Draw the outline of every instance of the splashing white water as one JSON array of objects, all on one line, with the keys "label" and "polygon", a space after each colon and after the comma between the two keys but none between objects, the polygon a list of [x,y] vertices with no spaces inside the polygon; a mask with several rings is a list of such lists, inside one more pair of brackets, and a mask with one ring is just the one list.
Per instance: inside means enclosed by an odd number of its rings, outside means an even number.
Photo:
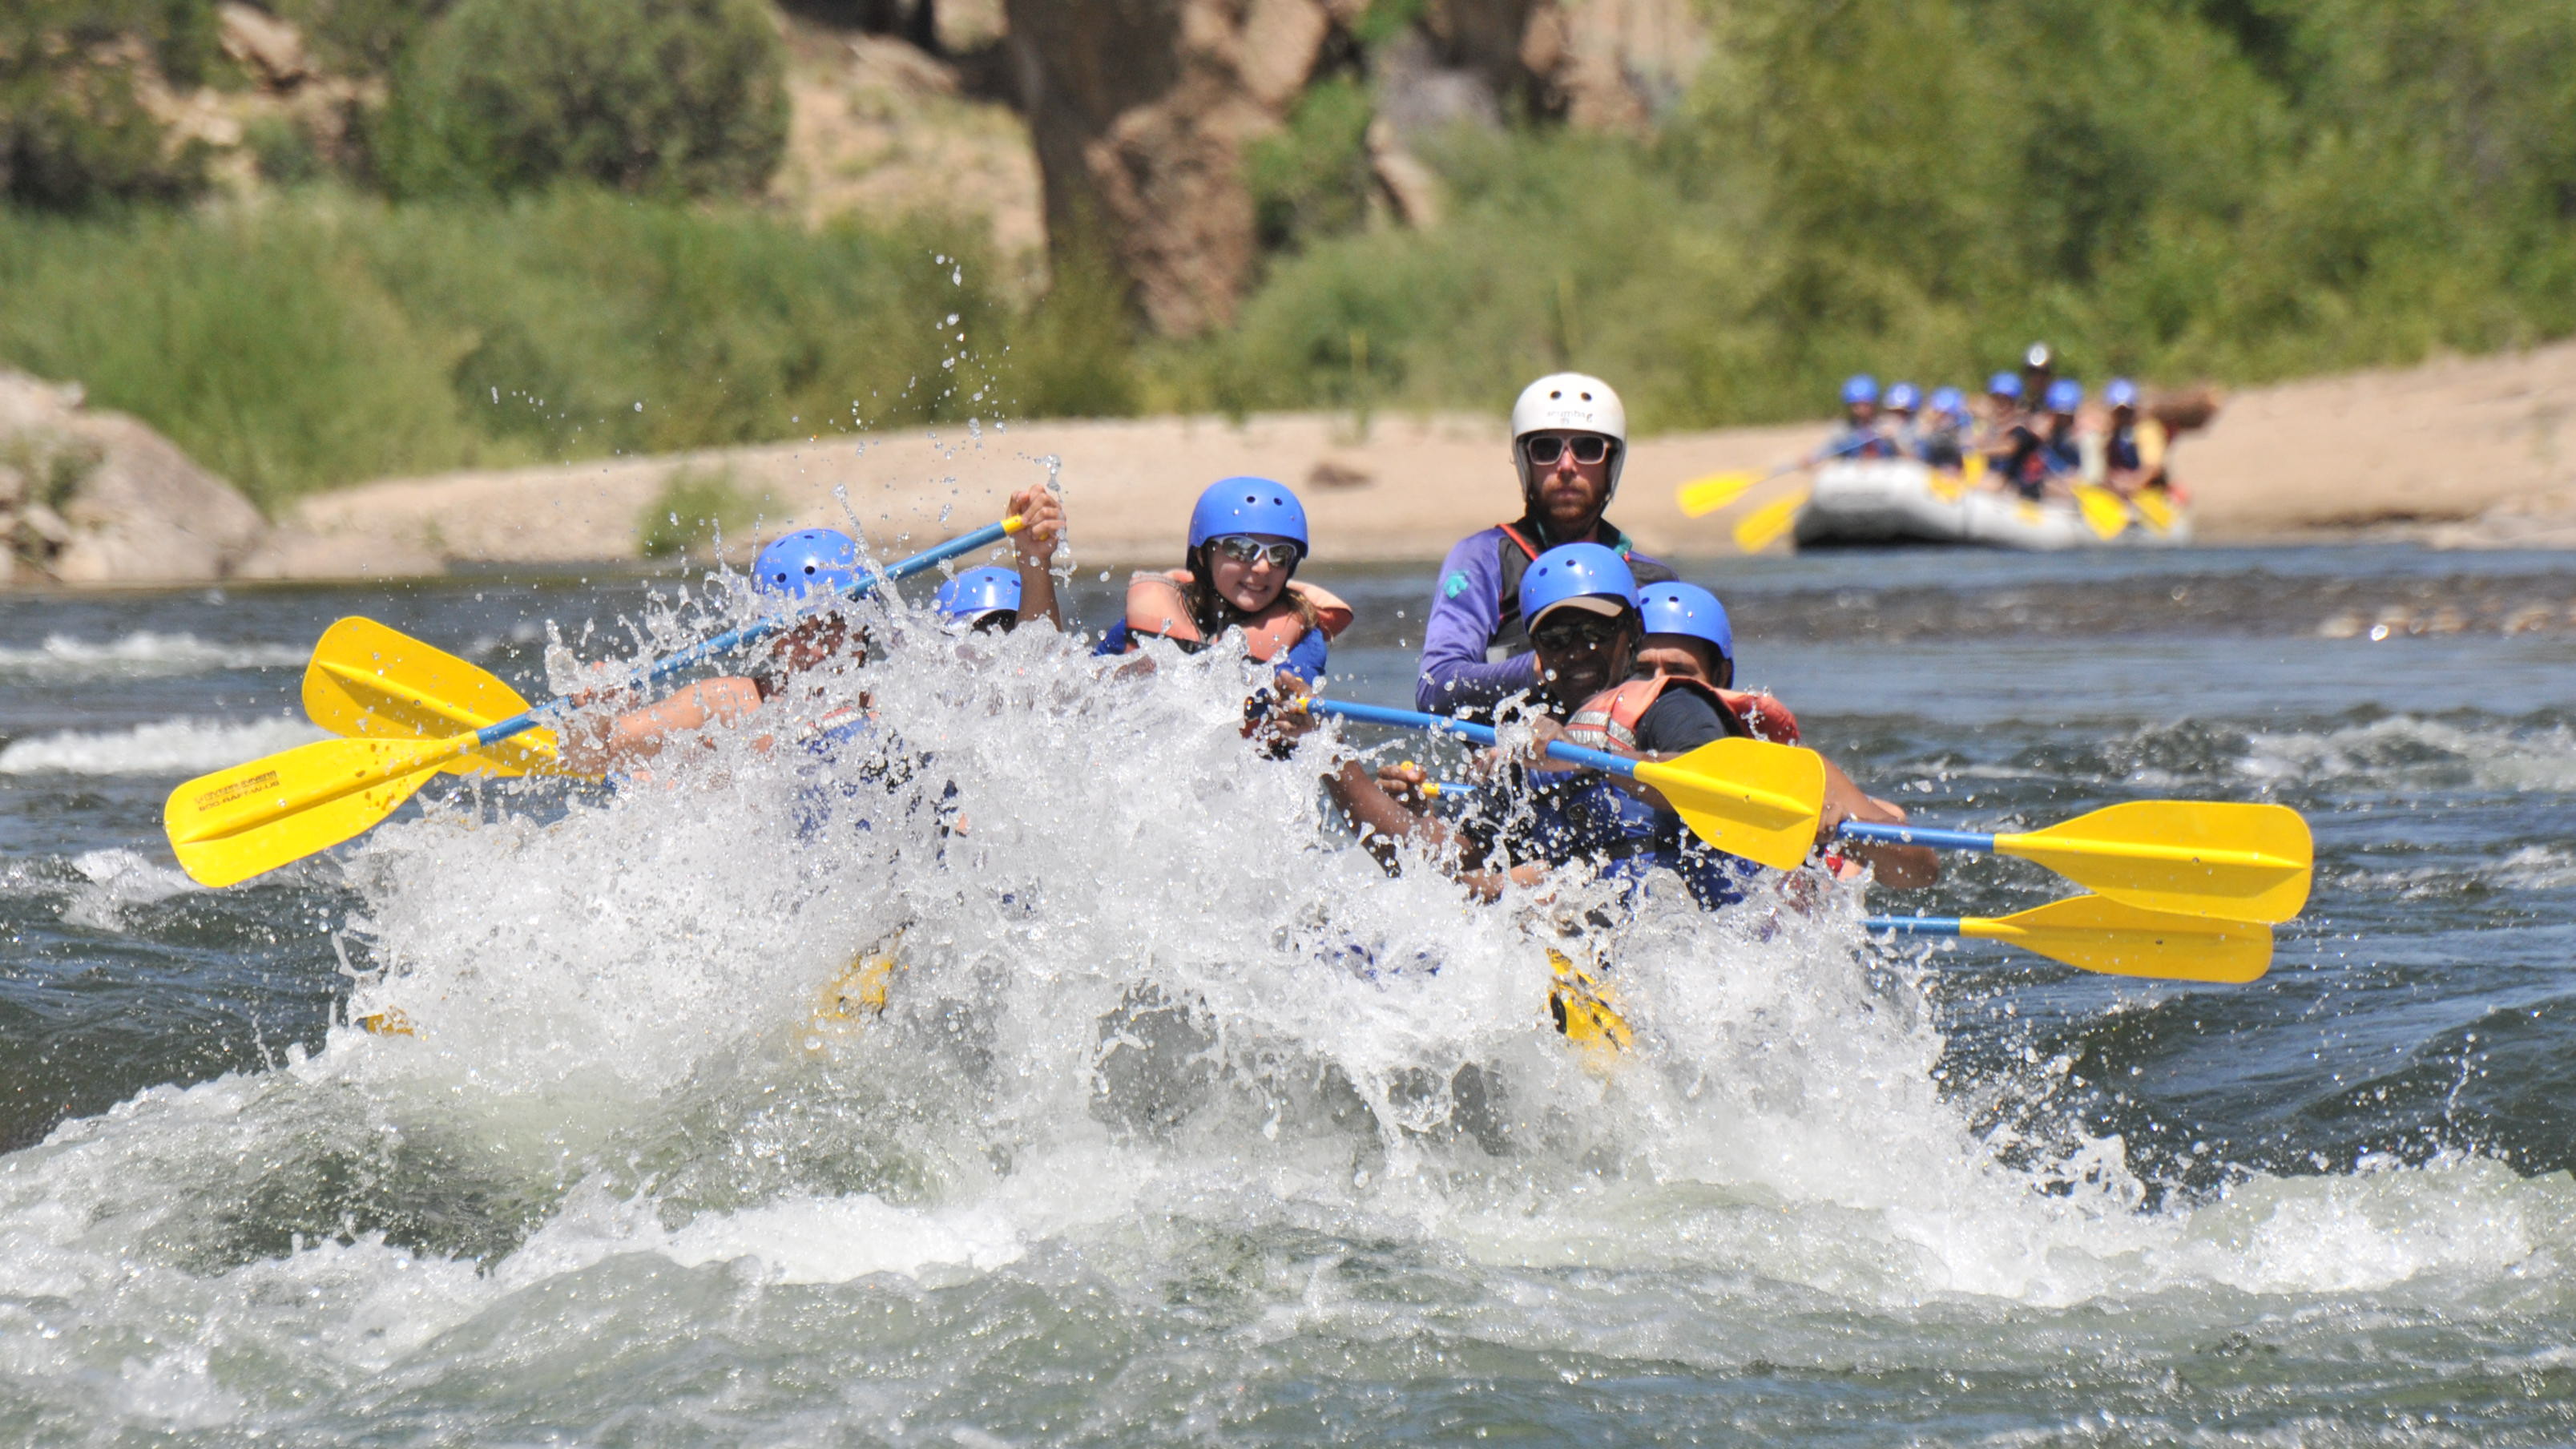
[{"label": "splashing white water", "polygon": [[86,852],[72,862],[81,879],[62,908],[61,917],[66,923],[110,931],[125,930],[124,908],[152,904],[202,889],[178,870],[154,862],[127,848]]},{"label": "splashing white water", "polygon": [[308,651],[285,645],[253,643],[211,643],[191,634],[138,631],[101,644],[53,634],[35,648],[0,646],[0,674],[54,680],[199,674],[231,669],[295,667],[305,663]]},{"label": "splashing white water", "polygon": [[[313,1437],[427,1414],[455,1440],[535,1438],[534,1424],[596,1426],[659,1394],[662,1349],[721,1342],[760,1363],[799,1364],[818,1336],[849,1341],[845,1413],[900,1424],[960,1393],[1011,1396],[1041,1370],[988,1344],[1043,1341],[1077,1364],[1101,1342],[1194,1343],[1157,1364],[1180,1383],[1339,1343],[1386,1355],[1443,1334],[1570,1364],[1599,1353],[1673,1362],[2059,1363],[2089,1313],[2190,1340],[2236,1323],[2245,1295],[2504,1292],[2529,1265],[2576,1249],[2576,1190],[2473,1160],[2339,1178],[2243,1181],[2220,1203],[2144,1215],[2115,1139],[2028,1171],[2004,1166],[1932,1081],[1942,1046],[1912,980],[1866,958],[1846,895],[1804,915],[1765,899],[1716,918],[1657,904],[1619,934],[1558,935],[1592,900],[1576,885],[1480,907],[1427,869],[1390,879],[1329,829],[1314,785],[1330,743],[1268,762],[1239,737],[1249,670],[1160,652],[1141,678],[1072,655],[1043,630],[962,639],[901,613],[879,624],[894,653],[855,679],[654,762],[652,779],[547,815],[447,784],[427,815],[380,829],[350,858],[375,966],[350,1007],[412,1034],[334,1031],[324,1052],[271,1073],[152,1092],[0,1162],[0,1315],[12,1373],[58,1416],[142,1427],[292,1428]],[[1543,946],[1608,947],[1638,1046],[1599,1070],[1547,1024]],[[826,756],[798,745],[803,720],[865,683],[879,726]],[[879,945],[898,959],[884,1015],[825,1009],[846,966]]]},{"label": "splashing white water", "polygon": [[2460,776],[2497,790],[2576,791],[2576,734],[2563,725],[2531,730],[2495,721],[2466,725],[2408,715],[2394,715],[2362,724],[2322,732],[2290,732],[2256,735],[2240,770],[2258,782],[2313,782],[2333,778],[2379,779],[2390,785]]},{"label": "splashing white water", "polygon": [[185,718],[153,722],[118,730],[64,732],[13,741],[0,750],[0,774],[182,775],[213,770],[329,737],[303,720],[281,718],[249,722]]}]

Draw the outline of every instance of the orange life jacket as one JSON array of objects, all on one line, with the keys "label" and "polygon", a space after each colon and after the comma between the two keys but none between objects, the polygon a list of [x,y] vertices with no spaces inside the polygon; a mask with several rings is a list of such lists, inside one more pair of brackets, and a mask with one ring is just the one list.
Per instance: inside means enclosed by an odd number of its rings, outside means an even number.
[{"label": "orange life jacket", "polygon": [[1565,723],[1569,740],[1587,748],[1635,753],[1639,748],[1635,734],[1637,724],[1668,687],[1679,686],[1699,694],[1721,710],[1729,708],[1718,691],[1698,681],[1671,674],[1629,680],[1596,696],[1579,707]]},{"label": "orange life jacket", "polygon": [[[1264,664],[1284,657],[1309,632],[1307,622],[1289,598],[1292,593],[1307,604],[1328,641],[1352,623],[1353,612],[1349,606],[1321,587],[1291,580],[1267,608],[1233,626],[1243,630],[1249,657]],[[1125,599],[1125,621],[1130,631],[1129,652],[1136,650],[1144,636],[1165,637],[1184,644],[1208,643],[1192,617],[1184,590],[1194,577],[1188,569],[1177,569],[1166,572],[1139,572],[1132,577]]]},{"label": "orange life jacket", "polygon": [[1796,719],[1787,708],[1770,695],[1715,689],[1683,676],[1665,675],[1630,680],[1589,700],[1568,719],[1567,733],[1577,743],[1595,749],[1615,748],[1633,753],[1638,749],[1634,733],[1637,723],[1668,686],[1680,684],[1698,693],[1741,723],[1755,738],[1793,745],[1800,738]]},{"label": "orange life jacket", "polygon": [[1717,693],[1721,701],[1746,727],[1755,738],[1776,743],[1794,745],[1799,743],[1801,736],[1799,723],[1787,706],[1770,694],[1721,689]]}]

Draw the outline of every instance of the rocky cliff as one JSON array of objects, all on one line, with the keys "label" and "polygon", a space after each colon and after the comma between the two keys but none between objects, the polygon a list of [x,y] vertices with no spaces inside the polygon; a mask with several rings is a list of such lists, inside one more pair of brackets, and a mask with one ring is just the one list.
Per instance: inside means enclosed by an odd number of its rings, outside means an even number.
[{"label": "rocky cliff", "polygon": [[1686,0],[1427,0],[1412,18],[1390,28],[1370,0],[1006,0],[1008,82],[1034,134],[1053,246],[1098,249],[1129,282],[1144,316],[1162,333],[1187,336],[1229,322],[1260,255],[1244,165],[1248,146],[1283,129],[1305,91],[1326,75],[1354,75],[1369,86],[1378,123],[1370,128],[1369,163],[1397,218],[1419,222],[1437,210],[1407,139],[1451,124],[1499,124],[1507,114],[1550,116],[1601,128],[1641,129],[1678,100],[1708,41]]}]

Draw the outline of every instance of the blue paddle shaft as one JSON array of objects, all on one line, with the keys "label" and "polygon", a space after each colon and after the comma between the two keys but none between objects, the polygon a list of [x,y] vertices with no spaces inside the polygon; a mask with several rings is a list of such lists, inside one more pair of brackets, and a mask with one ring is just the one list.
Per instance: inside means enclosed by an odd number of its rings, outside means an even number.
[{"label": "blue paddle shaft", "polygon": [[[1425,713],[1314,698],[1307,706],[1310,713],[1390,726],[1456,734],[1476,743],[1491,746],[1497,743],[1496,733],[1491,727]],[[1546,752],[1553,759],[1632,777],[1635,773],[1635,762],[1613,754],[1557,741],[1550,743]]]},{"label": "blue paddle shaft", "polygon": [[1995,836],[1988,834],[1869,822],[1846,821],[1837,828],[1840,838],[1868,843],[1921,846],[1934,849],[1984,853],[1991,853],[1994,849]]},{"label": "blue paddle shaft", "polygon": [[1902,917],[1874,916],[1863,919],[1863,929],[1875,931],[1888,931],[1922,935],[1958,937],[1963,934],[1961,918],[1934,917]]},{"label": "blue paddle shaft", "polygon": [[[791,626],[797,620],[773,618],[754,622],[693,645],[628,678],[623,688],[642,688],[711,657],[747,645]],[[992,544],[1009,535],[1006,521],[989,524],[890,566],[878,574],[865,575],[841,592],[841,597],[854,600],[874,591],[879,579],[898,580],[920,572],[946,560]],[[487,747],[540,724],[544,718],[566,707],[566,701],[558,700],[477,730],[478,744]]]}]

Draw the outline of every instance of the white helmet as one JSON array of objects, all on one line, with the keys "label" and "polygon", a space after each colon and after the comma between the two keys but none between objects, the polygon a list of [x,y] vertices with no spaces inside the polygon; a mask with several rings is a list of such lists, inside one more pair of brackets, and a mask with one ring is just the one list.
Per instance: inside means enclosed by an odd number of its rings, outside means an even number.
[{"label": "white helmet", "polygon": [[1610,455],[1608,481],[1610,492],[1615,493],[1626,451],[1627,432],[1624,406],[1615,390],[1598,378],[1571,372],[1548,375],[1529,384],[1520,394],[1510,416],[1515,467],[1523,467],[1520,440],[1530,434],[1543,431],[1591,432],[1607,436],[1617,444]]}]

